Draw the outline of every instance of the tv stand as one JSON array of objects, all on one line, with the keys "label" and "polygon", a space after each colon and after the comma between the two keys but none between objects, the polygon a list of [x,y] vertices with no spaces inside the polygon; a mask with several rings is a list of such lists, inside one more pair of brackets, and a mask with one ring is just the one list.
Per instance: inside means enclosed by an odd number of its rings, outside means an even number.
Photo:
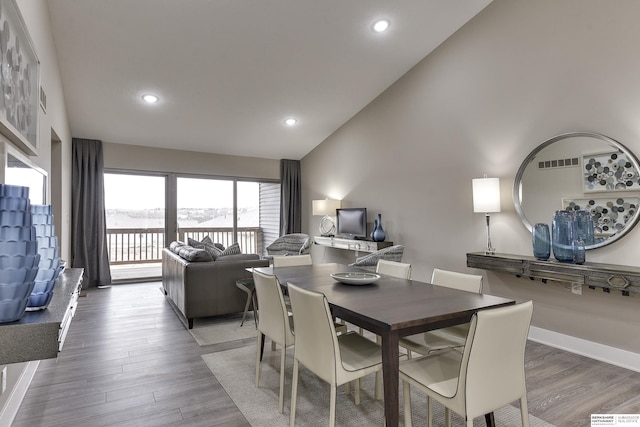
[{"label": "tv stand", "polygon": [[393,245],[393,242],[386,241],[382,242],[377,242],[369,240],[364,240],[338,237],[314,236],[314,241],[317,245],[355,251],[366,252],[374,252],[383,248],[388,247]]}]

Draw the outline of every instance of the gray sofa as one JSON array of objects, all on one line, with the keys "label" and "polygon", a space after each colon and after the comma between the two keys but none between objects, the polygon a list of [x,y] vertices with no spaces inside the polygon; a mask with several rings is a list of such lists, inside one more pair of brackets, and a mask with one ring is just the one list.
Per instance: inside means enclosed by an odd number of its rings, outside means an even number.
[{"label": "gray sofa", "polygon": [[[193,328],[193,320],[196,318],[243,312],[247,299],[247,294],[238,288],[235,283],[238,279],[251,277],[251,273],[245,270],[249,267],[260,267],[269,266],[269,261],[260,259],[256,254],[229,255],[214,261],[209,258],[205,261],[191,261],[175,253],[171,249],[165,248],[162,254],[162,283],[165,294],[174,309],[189,329]],[[186,256],[191,259],[198,259],[198,257]]]}]

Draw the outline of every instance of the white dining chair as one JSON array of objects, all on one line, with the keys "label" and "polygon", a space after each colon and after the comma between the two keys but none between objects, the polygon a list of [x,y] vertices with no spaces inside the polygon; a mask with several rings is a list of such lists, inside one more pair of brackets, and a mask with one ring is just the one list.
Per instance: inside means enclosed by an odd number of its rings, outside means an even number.
[{"label": "white dining chair", "polygon": [[261,357],[263,349],[265,336],[269,337],[273,343],[281,347],[279,402],[279,412],[283,413],[284,403],[284,382],[286,349],[295,344],[295,338],[293,332],[293,323],[285,304],[280,284],[275,275],[264,274],[254,270],[253,275],[259,310],[256,356],[255,386],[259,387]]},{"label": "white dining chair", "polygon": [[[331,313],[326,297],[321,293],[305,290],[288,282],[288,289],[292,304],[294,322],[296,326],[296,344],[294,350],[294,359],[291,402],[290,426],[295,427],[297,391],[300,364],[331,385],[330,402],[329,427],[334,427],[335,421],[337,387],[381,370],[382,364],[381,347],[376,343],[354,332],[338,335],[335,330]],[[360,389],[355,387],[355,403],[360,404]]]},{"label": "white dining chair", "polygon": [[411,410],[410,387],[413,387],[427,396],[427,414],[428,426],[431,426],[431,398],[445,406],[445,425],[450,426],[450,411],[454,411],[464,418],[466,427],[472,427],[474,418],[490,413],[515,401],[519,401],[523,427],[529,427],[529,421],[526,391],[524,358],[528,332],[533,310],[533,303],[528,301],[523,303],[493,309],[481,310],[472,317],[464,351],[444,351],[400,362],[400,377],[403,388],[404,402],[405,426],[412,427]]},{"label": "white dining chair", "polygon": [[273,256],[273,267],[299,266],[308,265],[312,265],[312,258],[310,254],[304,254],[302,255],[278,256]]},{"label": "white dining chair", "polygon": [[[447,327],[423,333],[400,338],[399,342],[400,346],[406,349],[410,359],[413,351],[423,355],[436,351],[464,346],[469,327],[469,322],[464,324]],[[483,279],[482,275],[475,275],[439,269],[433,269],[431,283],[438,286],[443,286],[464,291],[478,293],[482,293]]]},{"label": "white dining chair", "polygon": [[379,259],[377,263],[376,269],[376,273],[383,274],[399,278],[410,279],[411,275],[411,264]]}]

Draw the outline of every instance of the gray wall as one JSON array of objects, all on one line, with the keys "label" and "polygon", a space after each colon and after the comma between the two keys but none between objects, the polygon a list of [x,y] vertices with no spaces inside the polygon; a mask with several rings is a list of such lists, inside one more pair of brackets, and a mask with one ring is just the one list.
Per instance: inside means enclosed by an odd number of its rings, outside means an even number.
[{"label": "gray wall", "polygon": [[[640,29],[636,22],[640,12],[640,1],[618,0],[613,4],[596,0],[539,0],[534,2],[497,0],[493,3],[302,160],[305,228],[316,234],[320,218],[311,216],[311,199],[330,197],[344,199],[343,206],[368,207],[370,223],[379,211],[389,240],[406,246],[404,261],[412,263],[414,279],[428,280],[434,267],[486,274],[485,292],[535,302],[534,326],[640,354],[640,296],[623,297],[619,292],[607,293],[586,289],[581,296],[571,294],[564,285],[535,282],[507,275],[468,270],[465,253],[484,250],[486,239],[484,215],[472,213],[471,179],[484,176],[501,177],[502,213],[492,214],[492,239],[499,252],[531,255],[530,236],[514,211],[511,194],[515,173],[527,154],[543,141],[558,134],[573,131],[592,131],[609,135],[640,155],[640,77],[640,57],[637,52]],[[640,245],[640,227],[611,246],[587,252],[587,260],[638,266],[637,249]],[[353,259],[353,254],[314,246],[313,255],[319,260]]]}]

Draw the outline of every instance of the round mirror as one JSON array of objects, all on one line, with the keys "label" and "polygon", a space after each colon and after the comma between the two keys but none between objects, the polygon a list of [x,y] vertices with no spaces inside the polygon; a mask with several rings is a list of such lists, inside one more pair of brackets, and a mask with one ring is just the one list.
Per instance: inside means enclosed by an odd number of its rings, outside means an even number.
[{"label": "round mirror", "polygon": [[525,158],[516,175],[513,190],[515,208],[525,226],[530,232],[534,223],[544,223],[551,224],[555,210],[587,210],[591,212],[595,227],[596,243],[585,248],[592,249],[612,243],[630,231],[639,219],[638,208],[640,201],[640,165],[635,155],[619,142],[600,134],[585,132],[573,132],[556,136],[542,143]]}]

